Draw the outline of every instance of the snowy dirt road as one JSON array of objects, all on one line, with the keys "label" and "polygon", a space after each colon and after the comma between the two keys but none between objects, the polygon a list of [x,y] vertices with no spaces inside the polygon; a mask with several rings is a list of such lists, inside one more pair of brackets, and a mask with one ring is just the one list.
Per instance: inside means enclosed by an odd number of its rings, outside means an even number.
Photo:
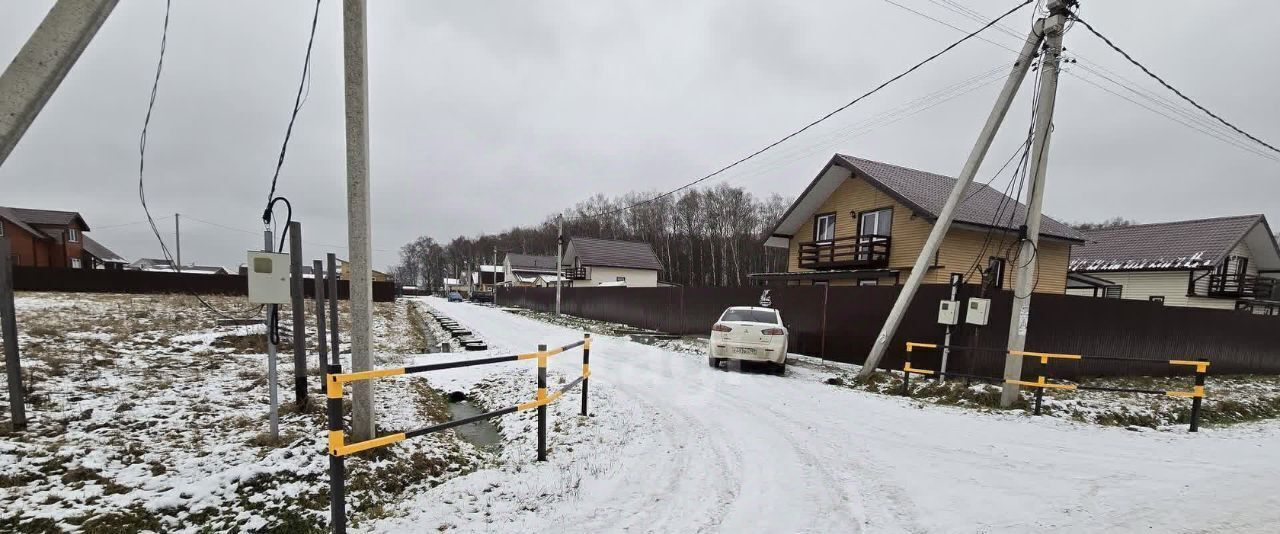
[{"label": "snowy dirt road", "polygon": [[[716,371],[703,359],[610,337],[596,337],[592,353],[591,400],[594,417],[583,420],[574,415],[580,396],[572,392],[554,406],[551,461],[534,464],[527,414],[506,416],[501,425],[509,439],[504,464],[452,480],[397,508],[398,517],[361,526],[372,531],[434,530],[443,527],[460,531],[672,532],[936,532],[1080,531],[1274,532],[1280,516],[1280,426],[1273,423],[1199,432],[1139,432],[1008,413],[978,413],[830,386],[811,379]],[[581,337],[581,333],[510,314],[495,308],[423,299],[488,340],[493,354],[529,350],[539,343],[558,345]],[[499,374],[524,393],[530,366],[511,365],[466,369],[429,378],[439,387],[466,388]],[[554,358],[552,376],[571,378],[581,365],[576,352]]]}]

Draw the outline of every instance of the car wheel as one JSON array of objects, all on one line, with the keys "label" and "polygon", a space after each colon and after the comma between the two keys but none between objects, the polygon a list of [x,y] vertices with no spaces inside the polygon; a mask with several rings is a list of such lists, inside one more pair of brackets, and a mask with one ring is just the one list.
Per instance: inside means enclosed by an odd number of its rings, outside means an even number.
[{"label": "car wheel", "polygon": [[773,364],[773,370],[775,375],[781,376],[785,376],[786,370],[786,361],[784,358],[784,362]]},{"label": "car wheel", "polygon": [[719,368],[722,360],[717,358],[712,357],[708,357],[708,363],[711,368]]}]

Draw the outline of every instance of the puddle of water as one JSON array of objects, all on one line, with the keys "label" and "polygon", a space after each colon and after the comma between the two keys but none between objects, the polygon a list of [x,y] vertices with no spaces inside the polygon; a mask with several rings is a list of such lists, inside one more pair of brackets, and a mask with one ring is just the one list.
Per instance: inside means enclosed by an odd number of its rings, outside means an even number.
[{"label": "puddle of water", "polygon": [[[483,420],[456,427],[454,429],[462,439],[483,448],[491,448],[496,447],[502,443],[502,436],[496,425],[490,420]],[[455,420],[485,413],[480,408],[468,401],[449,402],[450,413]]]}]

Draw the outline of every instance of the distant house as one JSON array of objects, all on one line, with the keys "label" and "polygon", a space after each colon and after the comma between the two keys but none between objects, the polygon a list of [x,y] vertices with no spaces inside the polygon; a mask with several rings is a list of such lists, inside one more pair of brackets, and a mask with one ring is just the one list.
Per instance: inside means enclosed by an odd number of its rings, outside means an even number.
[{"label": "distant house", "polygon": [[[749,276],[758,283],[781,283],[791,285],[900,285],[910,274],[955,183],[954,178],[890,164],[837,154],[817,175],[777,223],[764,245],[788,250],[787,272],[754,273]],[[954,221],[924,274],[924,283],[948,283],[951,273],[968,274],[995,287],[1011,289],[1014,283],[1013,256],[1019,227],[1026,218],[1026,206],[986,185],[975,183],[969,186],[956,210]],[[1037,255],[1036,292],[1063,294],[1066,290],[1068,265],[1072,247],[1085,241],[1083,233],[1048,217],[1043,217]]]},{"label": "distant house", "polygon": [[[175,269],[172,262],[166,259],[141,258],[125,267],[126,269],[150,272],[175,272]],[[217,266],[182,265],[177,271],[190,274],[231,274],[225,267]]]},{"label": "distant house", "polygon": [[83,233],[91,230],[79,212],[5,207],[0,207],[0,235],[8,238],[10,242],[10,253],[16,266],[79,268],[117,268],[125,260],[99,244],[86,245],[87,238]]},{"label": "distant house", "polygon": [[470,273],[471,281],[472,285],[477,292],[492,292],[494,288],[497,284],[502,284],[505,278],[504,266],[498,265],[480,265],[477,270]]},{"label": "distant house", "polygon": [[1090,242],[1073,250],[1070,265],[1072,283],[1067,290],[1068,294],[1155,301],[1168,305],[1247,310],[1255,313],[1280,315],[1280,250],[1264,215],[1246,215],[1107,228],[1085,232]]},{"label": "distant house", "polygon": [[565,262],[564,275],[568,280],[566,284],[575,287],[610,286],[641,287],[658,287],[658,274],[662,269],[662,265],[650,245],[644,242],[624,241],[582,237],[573,237],[565,248],[563,257]]},{"label": "distant house", "polygon": [[[350,262],[340,259],[337,260],[338,266],[339,278],[342,280],[350,280]],[[386,274],[372,269],[372,281],[387,281],[391,278]]]},{"label": "distant house", "polygon": [[122,270],[129,262],[119,255],[94,240],[87,235],[82,235],[82,248],[88,267],[96,269]]},{"label": "distant house", "polygon": [[509,253],[505,256],[502,268],[504,285],[519,287],[540,287],[546,285],[546,280],[541,276],[550,275],[551,284],[554,285],[556,269],[555,256],[544,256],[515,253]]}]

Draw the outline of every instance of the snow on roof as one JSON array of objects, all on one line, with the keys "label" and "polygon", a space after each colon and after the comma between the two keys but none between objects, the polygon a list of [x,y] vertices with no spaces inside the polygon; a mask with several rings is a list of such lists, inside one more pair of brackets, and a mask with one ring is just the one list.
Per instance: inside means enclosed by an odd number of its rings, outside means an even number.
[{"label": "snow on roof", "polygon": [[[1134,225],[1086,231],[1090,243],[1073,247],[1069,269],[1078,272],[1093,272],[1143,270],[1178,270],[1210,267],[1219,264],[1235,246],[1251,234],[1269,237],[1264,218],[1261,214]],[[1274,261],[1275,247],[1266,243],[1269,239],[1259,238],[1248,244],[1260,267]]]}]

